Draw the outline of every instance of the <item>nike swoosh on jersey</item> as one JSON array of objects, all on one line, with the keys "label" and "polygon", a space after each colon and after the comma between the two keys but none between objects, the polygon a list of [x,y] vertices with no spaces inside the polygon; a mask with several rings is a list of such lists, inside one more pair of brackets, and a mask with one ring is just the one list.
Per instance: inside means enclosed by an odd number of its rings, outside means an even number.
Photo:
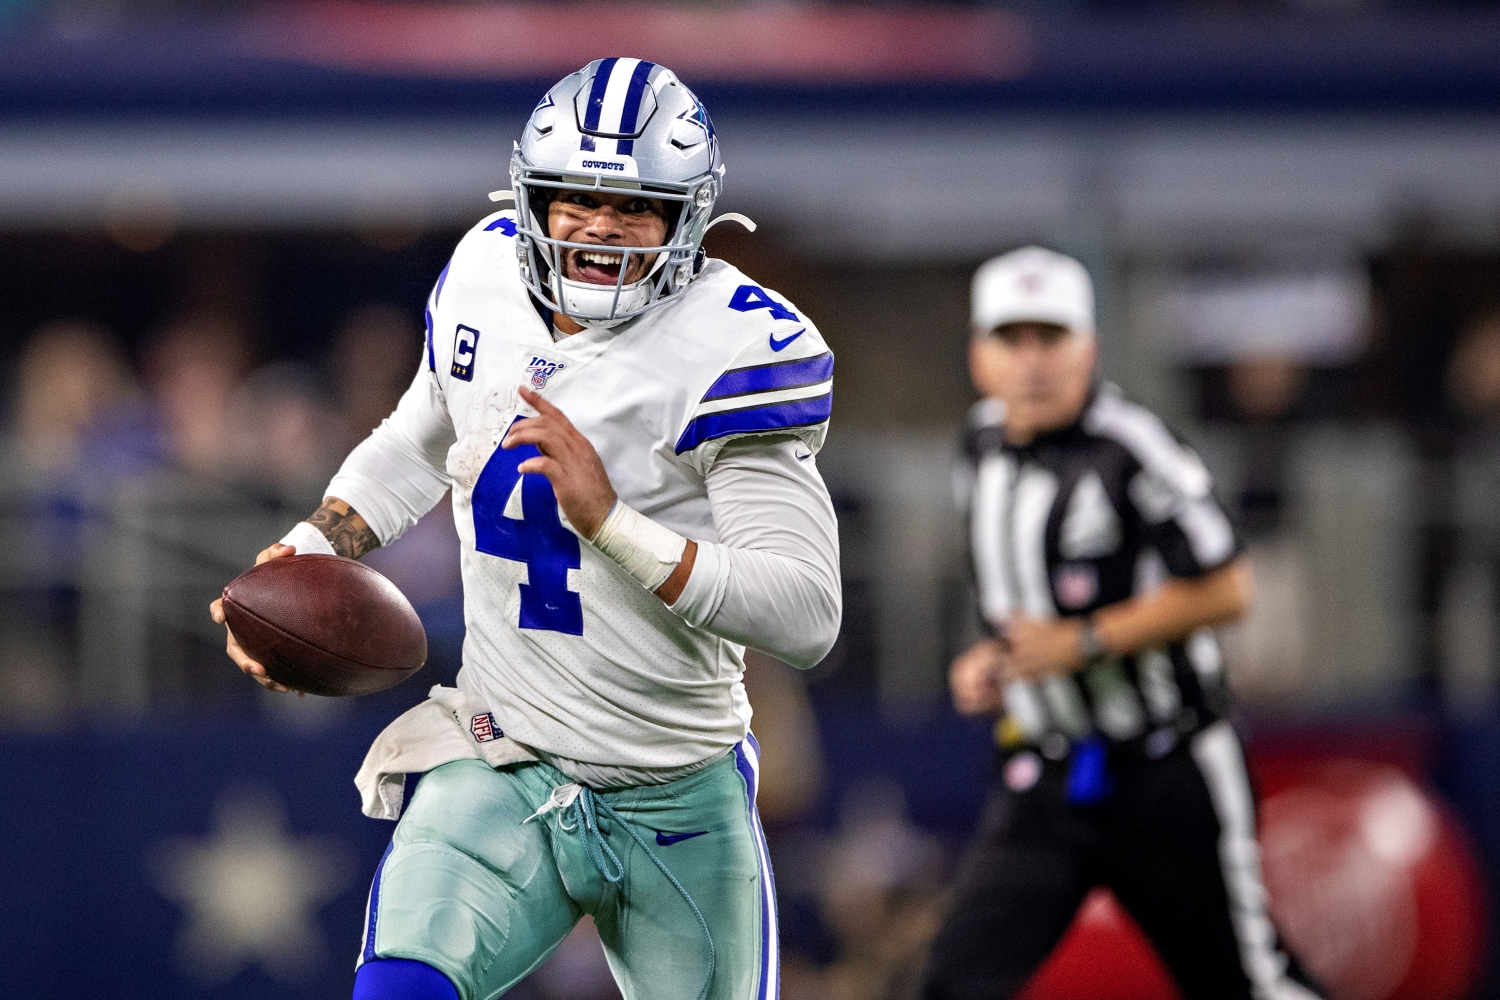
[{"label": "nike swoosh on jersey", "polygon": [[804,461],[812,457],[812,453],[809,451],[808,453],[793,456],[799,461]]},{"label": "nike swoosh on jersey", "polygon": [[769,334],[769,345],[774,353],[782,350],[798,338],[805,332],[805,328],[783,339],[778,341],[774,334]]},{"label": "nike swoosh on jersey", "polygon": [[701,831],[685,833],[666,833],[661,831],[657,831],[656,836],[656,841],[659,846],[670,846],[682,841],[704,835],[710,831]]}]

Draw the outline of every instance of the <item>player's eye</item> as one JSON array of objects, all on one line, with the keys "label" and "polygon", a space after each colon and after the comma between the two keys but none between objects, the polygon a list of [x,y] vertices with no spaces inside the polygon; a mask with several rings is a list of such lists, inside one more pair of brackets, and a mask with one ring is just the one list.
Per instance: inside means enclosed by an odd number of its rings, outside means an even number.
[{"label": "player's eye", "polygon": [[581,192],[573,192],[566,196],[564,200],[567,204],[578,207],[587,209],[591,209],[597,206],[597,203],[591,195]]},{"label": "player's eye", "polygon": [[650,200],[643,198],[636,198],[628,202],[625,207],[625,212],[632,214],[647,214],[655,211],[655,206]]}]

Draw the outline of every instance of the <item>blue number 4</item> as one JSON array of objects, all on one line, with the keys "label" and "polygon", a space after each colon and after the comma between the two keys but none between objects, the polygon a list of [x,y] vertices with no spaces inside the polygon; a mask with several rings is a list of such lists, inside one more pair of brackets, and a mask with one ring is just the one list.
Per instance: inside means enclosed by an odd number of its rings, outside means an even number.
[{"label": "blue number 4", "polygon": [[729,303],[729,308],[742,312],[749,312],[761,309],[768,309],[772,319],[798,321],[797,314],[774,300],[759,286],[751,284],[738,286]]},{"label": "blue number 4", "polygon": [[[583,616],[579,594],[567,588],[568,570],[581,568],[580,539],[561,523],[558,505],[550,482],[540,474],[522,475],[516,467],[526,459],[541,454],[534,446],[524,445],[508,450],[497,448],[482,471],[471,495],[477,551],[527,564],[529,582],[520,584],[519,628],[583,635]],[[522,518],[507,517],[506,508],[519,482]]]}]

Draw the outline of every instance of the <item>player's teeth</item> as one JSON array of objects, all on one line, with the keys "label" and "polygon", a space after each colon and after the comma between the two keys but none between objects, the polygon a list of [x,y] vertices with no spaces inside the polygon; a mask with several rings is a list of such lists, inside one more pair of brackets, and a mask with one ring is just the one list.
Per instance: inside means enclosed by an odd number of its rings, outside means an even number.
[{"label": "player's teeth", "polygon": [[618,265],[620,261],[620,255],[616,254],[607,254],[588,252],[586,251],[581,253],[582,260],[586,263],[592,263],[604,265]]}]

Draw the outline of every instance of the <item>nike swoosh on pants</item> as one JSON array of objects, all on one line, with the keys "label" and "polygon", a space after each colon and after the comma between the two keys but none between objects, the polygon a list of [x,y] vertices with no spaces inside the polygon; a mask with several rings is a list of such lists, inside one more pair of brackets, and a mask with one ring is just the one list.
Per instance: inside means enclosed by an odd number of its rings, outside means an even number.
[{"label": "nike swoosh on pants", "polygon": [[659,846],[670,846],[679,842],[706,834],[709,831],[701,831],[685,833],[666,833],[661,831],[657,831],[656,836],[656,841]]}]

